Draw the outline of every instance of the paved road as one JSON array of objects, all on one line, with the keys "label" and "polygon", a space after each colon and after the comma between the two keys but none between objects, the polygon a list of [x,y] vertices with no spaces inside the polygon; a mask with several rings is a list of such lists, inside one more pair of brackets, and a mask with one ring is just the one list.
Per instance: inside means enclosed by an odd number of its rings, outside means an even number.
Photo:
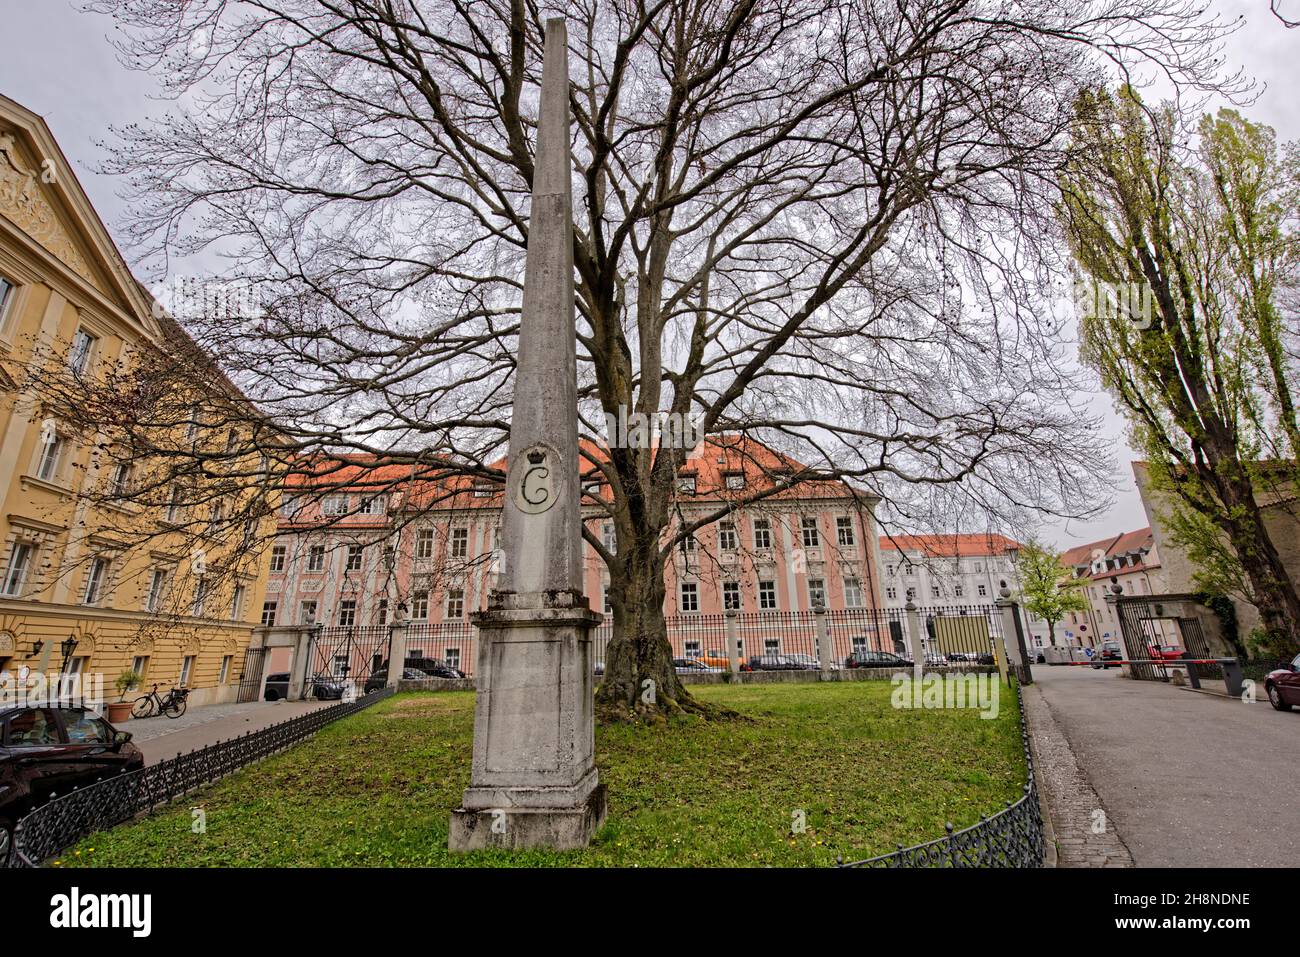
[{"label": "paved road", "polygon": [[312,700],[299,702],[286,701],[220,705],[189,709],[182,717],[174,719],[161,716],[140,720],[133,719],[117,726],[132,733],[133,738],[150,764],[165,758],[268,726],[333,703]]},{"label": "paved road", "polygon": [[1191,692],[1163,683],[1125,679],[1118,670],[1097,671],[1090,668],[1034,666],[1034,681],[1137,866],[1252,866],[1295,867],[1300,860],[1300,711],[1279,714],[1265,703],[1261,687],[1257,704]]}]

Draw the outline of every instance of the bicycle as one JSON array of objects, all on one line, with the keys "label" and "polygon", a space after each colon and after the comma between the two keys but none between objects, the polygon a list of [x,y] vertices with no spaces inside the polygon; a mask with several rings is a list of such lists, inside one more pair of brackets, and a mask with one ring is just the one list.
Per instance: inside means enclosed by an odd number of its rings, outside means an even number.
[{"label": "bicycle", "polygon": [[164,714],[171,718],[178,718],[186,712],[188,689],[174,687],[164,696],[159,696],[157,692],[158,685],[156,683],[150,691],[136,699],[132,707],[132,717],[138,719],[148,718],[158,714]]}]

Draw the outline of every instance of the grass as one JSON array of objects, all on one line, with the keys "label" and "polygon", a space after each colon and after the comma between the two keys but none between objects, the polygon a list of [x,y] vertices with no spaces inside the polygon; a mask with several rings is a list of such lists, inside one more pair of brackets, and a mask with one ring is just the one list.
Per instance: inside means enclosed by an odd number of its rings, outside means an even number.
[{"label": "grass", "polygon": [[[1015,697],[1004,686],[999,717],[983,721],[976,710],[895,710],[889,681],[843,683],[697,687],[693,693],[751,716],[753,722],[710,722],[684,717],[665,727],[626,725],[597,728],[597,763],[609,791],[609,821],[585,851],[480,852],[453,856],[446,849],[449,814],[470,780],[473,692],[403,694],[326,728],[308,742],[227,778],[144,820],[87,839],[60,859],[61,866],[825,866],[841,855],[852,860],[941,836],[945,821],[963,827],[1019,798],[1025,778]],[[191,832],[193,807],[206,811],[206,833]],[[796,809],[806,813],[806,833],[791,833]]]}]

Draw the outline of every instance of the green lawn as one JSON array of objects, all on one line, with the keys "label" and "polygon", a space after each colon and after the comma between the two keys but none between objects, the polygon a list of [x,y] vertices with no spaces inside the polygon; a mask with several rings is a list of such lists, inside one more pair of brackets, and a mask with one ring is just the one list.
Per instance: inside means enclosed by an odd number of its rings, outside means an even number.
[{"label": "green lawn", "polygon": [[[62,866],[554,866],[807,866],[832,864],[839,853],[851,860],[942,835],[946,820],[963,827],[1019,797],[1025,778],[1014,693],[1004,687],[999,718],[984,721],[975,710],[894,710],[887,680],[843,683],[697,687],[694,693],[753,717],[753,722],[712,722],[682,718],[666,728],[632,725],[597,728],[597,761],[609,794],[609,820],[589,849],[575,852],[484,852],[453,856],[446,850],[448,819],[470,777],[473,692],[403,694],[324,729],[313,739],[199,792],[170,809],[87,840],[61,858]],[[206,834],[191,833],[191,807],[206,808]],[[790,833],[795,810],[806,811],[806,833]]]}]

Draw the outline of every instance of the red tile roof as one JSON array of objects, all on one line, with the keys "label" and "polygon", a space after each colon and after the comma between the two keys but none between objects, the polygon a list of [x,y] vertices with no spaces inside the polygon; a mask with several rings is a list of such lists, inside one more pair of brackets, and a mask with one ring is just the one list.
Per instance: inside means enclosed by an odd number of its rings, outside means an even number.
[{"label": "red tile roof", "polygon": [[952,534],[912,535],[884,535],[879,538],[882,551],[919,552],[928,557],[950,557],[995,556],[1018,550],[1022,547],[1018,542],[1000,534],[992,533],[956,533]]}]

